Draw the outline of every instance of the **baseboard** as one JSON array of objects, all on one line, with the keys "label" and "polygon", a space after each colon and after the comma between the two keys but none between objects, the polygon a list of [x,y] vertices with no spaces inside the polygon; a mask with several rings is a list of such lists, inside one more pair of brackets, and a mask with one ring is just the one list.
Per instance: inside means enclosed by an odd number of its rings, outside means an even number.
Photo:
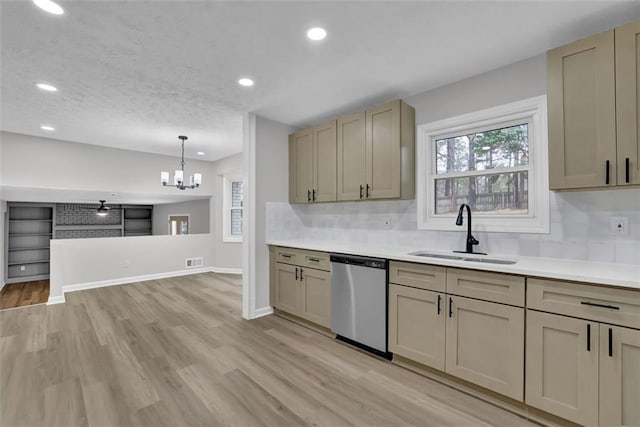
[{"label": "baseboard", "polygon": [[46,304],[49,305],[59,304],[67,302],[65,300],[65,299],[64,295],[60,296],[50,296]]},{"label": "baseboard", "polygon": [[212,267],[210,270],[211,272],[223,274],[237,274],[241,275],[243,272],[242,268],[228,268],[220,267],[222,268],[216,267]]},{"label": "baseboard", "polygon": [[265,316],[275,313],[272,307],[270,306],[266,306],[255,310],[254,315],[251,319],[256,319]]}]

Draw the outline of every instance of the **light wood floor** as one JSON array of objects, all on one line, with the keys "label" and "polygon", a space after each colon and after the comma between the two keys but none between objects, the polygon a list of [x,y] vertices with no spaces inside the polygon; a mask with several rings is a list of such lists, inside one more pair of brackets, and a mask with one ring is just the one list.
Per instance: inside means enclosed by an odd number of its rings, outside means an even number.
[{"label": "light wood floor", "polygon": [[0,294],[0,309],[12,308],[45,303],[48,301],[49,293],[49,280],[40,280],[42,281],[37,281],[9,284],[5,285]]},{"label": "light wood floor", "polygon": [[239,276],[204,274],[71,293],[66,295],[67,304],[48,306],[44,305],[0,312],[0,426],[11,426],[228,426],[343,425],[384,426],[408,425],[441,426],[530,425],[525,420],[467,395],[389,363],[364,354],[317,333],[275,316],[249,321],[241,320],[241,285]]}]

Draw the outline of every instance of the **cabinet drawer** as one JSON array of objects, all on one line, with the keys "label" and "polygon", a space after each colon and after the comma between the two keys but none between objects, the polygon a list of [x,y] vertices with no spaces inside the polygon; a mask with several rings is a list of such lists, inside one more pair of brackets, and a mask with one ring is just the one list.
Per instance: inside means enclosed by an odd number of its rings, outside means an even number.
[{"label": "cabinet drawer", "polygon": [[495,302],[523,307],[525,300],[525,277],[504,274],[462,269],[449,268],[447,272],[446,289],[447,293]]},{"label": "cabinet drawer", "polygon": [[640,291],[602,287],[574,282],[567,282],[533,278],[529,278],[527,282],[527,307],[539,310],[608,323],[640,329]]},{"label": "cabinet drawer", "polygon": [[299,265],[321,270],[328,271],[330,270],[330,253],[309,251],[305,251],[298,254],[298,261]]},{"label": "cabinet drawer", "polygon": [[390,261],[389,282],[402,285],[440,292],[444,292],[446,285],[446,267],[422,264],[402,262]]},{"label": "cabinet drawer", "polygon": [[275,256],[276,262],[284,263],[289,264],[300,264],[301,255],[299,251],[294,249],[288,248],[282,248],[278,247],[275,252]]}]

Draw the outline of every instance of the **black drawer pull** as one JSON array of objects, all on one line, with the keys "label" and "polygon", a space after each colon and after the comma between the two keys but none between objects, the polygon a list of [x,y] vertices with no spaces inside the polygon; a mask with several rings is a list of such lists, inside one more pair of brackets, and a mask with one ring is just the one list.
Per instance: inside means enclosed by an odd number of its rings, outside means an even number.
[{"label": "black drawer pull", "polygon": [[590,346],[591,340],[591,325],[589,324],[587,324],[587,351],[590,351],[591,345]]},{"label": "black drawer pull", "polygon": [[625,160],[625,183],[629,183],[630,181],[630,160],[628,156]]},{"label": "black drawer pull", "polygon": [[308,258],[309,261],[318,263],[319,262],[321,261],[317,258]]},{"label": "black drawer pull", "polygon": [[609,357],[613,357],[613,335],[612,328],[609,328],[608,331],[608,349]]},{"label": "black drawer pull", "polygon": [[297,282],[298,279],[298,268],[296,268],[295,271],[295,278]]},{"label": "black drawer pull", "polygon": [[441,295],[438,295],[437,302],[437,314],[440,315],[441,311]]},{"label": "black drawer pull", "polygon": [[610,161],[608,160],[606,160],[606,185],[609,185],[610,181]]},{"label": "black drawer pull", "polygon": [[595,303],[587,301],[581,301],[580,304],[590,306],[604,308],[615,310],[620,310],[620,307],[616,306],[603,304]]},{"label": "black drawer pull", "polygon": [[452,304],[452,299],[450,296],[449,301],[449,317],[451,318],[453,313]]},{"label": "black drawer pull", "polygon": [[289,254],[280,254],[281,257],[287,258],[291,258],[293,256]]}]

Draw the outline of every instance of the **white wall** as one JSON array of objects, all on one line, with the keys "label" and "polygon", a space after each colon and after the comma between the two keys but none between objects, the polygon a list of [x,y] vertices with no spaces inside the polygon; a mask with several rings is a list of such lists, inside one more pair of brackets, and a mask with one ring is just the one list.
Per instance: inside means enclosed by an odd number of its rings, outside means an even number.
[{"label": "white wall", "polygon": [[214,181],[214,191],[216,195],[212,201],[211,208],[213,213],[211,230],[215,240],[216,256],[216,265],[220,267],[242,269],[242,243],[234,242],[223,242],[223,199],[224,195],[223,182],[223,176],[228,174],[241,175],[245,173],[242,153],[212,162],[211,174]]},{"label": "white wall", "polygon": [[[180,167],[180,158],[127,150],[118,149],[4,132],[0,132],[2,185],[7,186],[104,191],[130,193],[149,193],[172,194],[176,192],[176,188],[160,186],[160,172],[164,170],[172,172]],[[196,192],[200,195],[214,195],[214,181],[211,172],[212,162],[186,159],[186,175],[196,172],[203,173],[203,185]],[[179,155],[179,148],[176,144],[176,155]]]},{"label": "white wall", "polygon": [[211,201],[208,199],[203,199],[177,203],[158,204],[153,206],[153,217],[152,221],[153,235],[169,235],[169,223],[168,219],[169,215],[180,215],[184,214],[189,215],[189,234],[206,234],[210,233],[210,209]]},{"label": "white wall", "polygon": [[269,307],[269,261],[268,248],[266,244],[266,210],[268,202],[288,202],[288,134],[294,130],[289,126],[256,116],[255,129],[255,181],[255,186],[253,190],[255,201],[254,209],[255,221],[254,239],[255,263],[254,267],[255,277],[255,283],[250,283],[249,286],[254,286],[255,309],[259,311]]},{"label": "white wall", "polygon": [[60,302],[63,290],[68,291],[71,286],[78,288],[119,283],[131,281],[127,278],[146,280],[159,276],[185,272],[185,258],[203,257],[205,269],[214,266],[214,249],[211,243],[213,237],[209,234],[178,236],[150,236],[111,238],[51,240],[50,289],[50,302]]},{"label": "white wall", "polygon": [[[473,233],[480,241],[479,251],[512,255],[547,257],[621,263],[640,263],[640,189],[550,192],[550,234],[487,233]],[[430,231],[417,229],[416,201],[388,201],[383,202],[339,203],[308,205],[269,204],[268,213],[268,236],[270,240],[301,238],[354,241],[358,242],[395,245],[409,245],[432,249],[451,250],[464,249],[465,231]],[[416,108],[416,123],[420,124],[545,94],[546,90],[546,57],[541,55],[449,85],[409,97],[405,101]],[[613,216],[624,216],[630,219],[630,235],[612,235],[609,230],[609,219]],[[384,225],[384,218],[391,218],[391,229],[387,230]]]},{"label": "white wall", "polygon": [[6,252],[5,227],[6,215],[6,201],[0,200],[0,290],[3,287],[6,280],[5,275],[5,264],[6,260],[5,256]]}]

